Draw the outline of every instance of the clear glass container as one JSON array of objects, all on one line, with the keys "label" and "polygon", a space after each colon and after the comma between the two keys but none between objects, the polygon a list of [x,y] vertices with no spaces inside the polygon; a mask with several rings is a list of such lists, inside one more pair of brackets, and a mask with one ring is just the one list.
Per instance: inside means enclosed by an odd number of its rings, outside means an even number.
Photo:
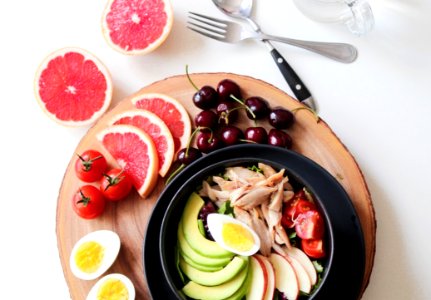
[{"label": "clear glass container", "polygon": [[368,33],[374,26],[374,17],[370,6],[368,2],[364,0],[293,0],[295,4],[302,13],[311,19],[321,22],[330,23],[342,23],[346,25],[351,32],[359,36]]}]

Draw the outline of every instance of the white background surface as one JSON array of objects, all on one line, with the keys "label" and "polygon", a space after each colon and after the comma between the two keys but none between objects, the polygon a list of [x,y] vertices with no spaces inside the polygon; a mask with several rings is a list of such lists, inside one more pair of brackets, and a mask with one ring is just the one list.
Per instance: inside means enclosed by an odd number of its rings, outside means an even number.
[{"label": "white background surface", "polygon": [[[88,128],[74,129],[61,127],[44,115],[33,96],[33,77],[38,64],[51,51],[67,46],[79,46],[91,51],[103,61],[112,73],[115,89],[113,98],[117,101],[146,85],[169,76],[184,73],[184,66],[188,63],[192,72],[231,72],[248,75],[267,81],[291,93],[263,44],[254,41],[233,45],[225,44],[203,38],[185,28],[187,11],[191,10],[223,17],[209,0],[172,0],[176,19],[171,35],[159,49],[144,57],[127,57],[109,48],[101,34],[100,21],[105,1],[28,0],[24,1],[4,1],[0,10],[0,29],[2,41],[0,50],[1,114],[1,162],[0,251],[1,299],[69,299],[68,288],[64,279],[57,250],[55,230],[56,201],[63,174],[77,144]],[[371,0],[376,19],[375,31],[362,38],[353,37],[343,26],[315,23],[302,16],[289,0],[256,0],[256,18],[266,32],[304,39],[348,42],[358,46],[360,57],[355,63],[346,65],[285,45],[278,47],[312,92],[320,107],[320,114],[353,154],[363,171],[372,195],[377,217],[377,251],[371,280],[363,300],[429,299],[431,291],[429,283],[431,242],[430,235],[431,181],[431,102],[429,90],[431,83],[431,2],[424,0]]]}]

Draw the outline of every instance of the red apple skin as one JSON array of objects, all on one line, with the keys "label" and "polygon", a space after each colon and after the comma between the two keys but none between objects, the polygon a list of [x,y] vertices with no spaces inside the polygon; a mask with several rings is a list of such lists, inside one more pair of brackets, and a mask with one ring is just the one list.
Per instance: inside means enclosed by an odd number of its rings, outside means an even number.
[{"label": "red apple skin", "polygon": [[274,269],[271,263],[268,258],[259,254],[258,254],[254,256],[261,261],[265,267],[266,268],[267,276],[267,283],[266,292],[262,300],[273,300],[275,291],[275,276]]},{"label": "red apple skin", "polygon": [[252,280],[251,287],[246,295],[246,300],[260,300],[264,299],[264,298],[268,284],[268,274],[265,266],[263,262],[255,255],[250,257],[250,262],[252,269],[253,278]]}]

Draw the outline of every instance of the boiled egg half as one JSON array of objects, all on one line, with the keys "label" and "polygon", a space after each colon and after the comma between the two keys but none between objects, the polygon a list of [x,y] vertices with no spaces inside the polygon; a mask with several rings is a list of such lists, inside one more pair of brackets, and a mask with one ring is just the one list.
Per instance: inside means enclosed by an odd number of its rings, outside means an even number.
[{"label": "boiled egg half", "polygon": [[109,269],[114,262],[118,255],[121,245],[119,236],[115,232],[108,230],[98,230],[90,233],[81,238],[73,247],[70,257],[70,267],[73,274],[78,278],[85,280],[92,280],[98,278]]},{"label": "boiled egg half", "polygon": [[230,216],[216,213],[212,213],[207,216],[207,223],[209,231],[214,239],[222,248],[242,256],[250,256],[256,253],[260,248],[260,239],[253,229],[246,224]]},{"label": "boiled egg half", "polygon": [[87,300],[135,300],[135,289],[133,284],[129,278],[121,274],[115,273],[104,276],[92,287],[86,299]]}]

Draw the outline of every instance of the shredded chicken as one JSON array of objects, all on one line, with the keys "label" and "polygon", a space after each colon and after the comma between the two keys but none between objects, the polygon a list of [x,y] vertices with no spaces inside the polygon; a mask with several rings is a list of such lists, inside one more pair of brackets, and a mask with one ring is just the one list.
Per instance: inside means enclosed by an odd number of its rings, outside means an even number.
[{"label": "shredded chicken", "polygon": [[261,242],[260,252],[264,255],[268,256],[275,244],[279,247],[286,245],[287,249],[291,247],[289,239],[286,232],[281,224],[282,212],[282,207],[283,203],[289,200],[294,196],[293,189],[289,182],[284,169],[277,172],[270,166],[259,162],[258,167],[261,171],[257,172],[244,167],[228,167],[222,177],[213,175],[212,180],[215,185],[210,185],[207,181],[203,181],[199,194],[209,198],[219,206],[229,200],[234,212],[235,218],[252,227],[259,237]]}]

